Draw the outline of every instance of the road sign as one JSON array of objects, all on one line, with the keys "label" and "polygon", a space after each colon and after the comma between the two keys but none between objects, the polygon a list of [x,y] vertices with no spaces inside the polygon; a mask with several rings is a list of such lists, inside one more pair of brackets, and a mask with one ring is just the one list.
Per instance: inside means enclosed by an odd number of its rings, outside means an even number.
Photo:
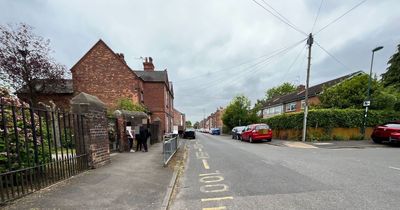
[{"label": "road sign", "polygon": [[370,101],[368,100],[366,101],[364,101],[363,104],[364,107],[369,107],[370,105]]}]

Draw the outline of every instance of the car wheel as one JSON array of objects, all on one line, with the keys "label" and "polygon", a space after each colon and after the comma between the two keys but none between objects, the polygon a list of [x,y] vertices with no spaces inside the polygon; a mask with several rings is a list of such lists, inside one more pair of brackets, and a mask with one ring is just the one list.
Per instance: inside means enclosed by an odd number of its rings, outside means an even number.
[{"label": "car wheel", "polygon": [[249,137],[249,142],[252,143],[253,143],[253,141],[252,137]]},{"label": "car wheel", "polygon": [[267,139],[268,142],[271,142],[273,140],[271,139]]},{"label": "car wheel", "polygon": [[232,139],[235,139],[235,137],[236,136],[232,135]]},{"label": "car wheel", "polygon": [[382,143],[382,141],[376,138],[372,138],[373,142],[378,144]]}]

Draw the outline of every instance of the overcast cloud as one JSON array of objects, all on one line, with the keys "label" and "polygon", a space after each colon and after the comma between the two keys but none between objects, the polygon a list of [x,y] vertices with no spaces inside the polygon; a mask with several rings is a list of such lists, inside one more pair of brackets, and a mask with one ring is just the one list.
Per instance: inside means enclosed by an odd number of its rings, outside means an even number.
[{"label": "overcast cloud", "polygon": [[[70,69],[101,37],[115,52],[122,52],[132,69],[143,69],[139,57],[152,56],[158,70],[168,69],[169,79],[174,83],[175,95],[175,107],[182,112],[186,113],[189,120],[196,121],[203,117],[203,111],[207,115],[220,106],[226,106],[236,94],[246,94],[253,102],[264,97],[265,90],[285,82],[290,82],[297,85],[305,83],[306,65],[306,54],[305,41],[290,50],[263,62],[267,57],[257,58],[270,55],[277,50],[292,45],[307,37],[283,23],[250,0],[149,0],[145,1],[133,0],[93,1],[67,0],[63,1],[25,0],[0,0],[0,24],[24,22],[33,26],[37,34],[50,39],[55,58]],[[360,70],[369,71],[371,51],[376,46],[382,45],[386,47],[375,55],[374,73],[378,75],[386,71],[386,62],[396,49],[396,45],[400,43],[400,0],[369,0],[315,36],[315,41],[338,59],[342,64],[336,61],[315,44],[312,49],[312,62],[310,83],[313,85]],[[310,34],[321,0],[265,0],[298,28]],[[325,0],[322,5],[319,17],[314,28],[314,33],[361,1],[359,0]],[[257,1],[263,4],[262,0]]]}]

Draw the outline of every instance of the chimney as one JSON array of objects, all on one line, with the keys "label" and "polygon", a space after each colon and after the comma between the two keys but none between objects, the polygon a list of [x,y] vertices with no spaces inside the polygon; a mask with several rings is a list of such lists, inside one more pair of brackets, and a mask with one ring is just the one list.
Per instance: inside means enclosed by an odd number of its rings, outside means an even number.
[{"label": "chimney", "polygon": [[300,85],[297,87],[297,91],[300,91],[298,92],[303,91],[305,90],[305,85]]},{"label": "chimney", "polygon": [[124,54],[122,53],[116,53],[117,57],[118,56],[125,64],[126,62],[124,58]]},{"label": "chimney", "polygon": [[147,58],[146,56],[145,59],[143,63],[144,72],[145,71],[154,71],[153,59],[150,57]]}]

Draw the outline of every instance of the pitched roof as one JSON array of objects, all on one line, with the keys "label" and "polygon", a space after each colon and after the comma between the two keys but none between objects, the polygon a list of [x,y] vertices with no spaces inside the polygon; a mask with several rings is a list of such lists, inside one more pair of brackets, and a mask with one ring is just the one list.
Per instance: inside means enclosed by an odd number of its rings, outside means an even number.
[{"label": "pitched roof", "polygon": [[134,73],[144,81],[149,82],[164,82],[168,84],[167,76],[167,72],[165,71],[134,71]]},{"label": "pitched roof", "polygon": [[[305,90],[301,90],[303,91],[298,91],[287,94],[282,96],[278,96],[264,102],[264,108],[276,105],[289,103],[305,99]],[[350,78],[365,73],[362,71],[359,71],[352,73],[323,83],[310,87],[309,86],[309,91],[308,96],[310,97],[314,97],[321,93],[322,92],[324,87],[330,87],[335,85],[345,80]]]},{"label": "pitched roof", "polygon": [[[38,85],[37,89],[40,89],[41,85],[44,84],[45,84],[43,91],[42,91],[39,93],[46,94],[73,94],[73,83],[72,79],[66,79],[56,80],[59,82],[53,82],[55,81],[49,82],[45,82],[48,80],[44,79],[39,79],[41,80],[37,80],[38,82],[37,86]],[[15,92],[18,93],[28,93],[29,91],[27,87],[28,86],[23,86],[22,88]]]}]

